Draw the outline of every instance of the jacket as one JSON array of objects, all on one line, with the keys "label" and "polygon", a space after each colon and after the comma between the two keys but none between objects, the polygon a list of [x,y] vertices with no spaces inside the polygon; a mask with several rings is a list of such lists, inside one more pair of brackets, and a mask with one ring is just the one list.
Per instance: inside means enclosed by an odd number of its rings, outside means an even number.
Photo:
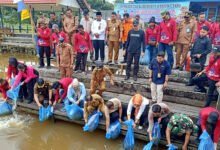
[{"label": "jacket", "polygon": [[92,49],[92,44],[90,39],[90,35],[86,32],[85,31],[83,35],[79,33],[76,33],[74,36],[74,51],[76,51],[78,53],[88,53],[90,49],[91,51]]},{"label": "jacket", "polygon": [[215,58],[217,59],[216,61],[213,53],[210,57],[208,66],[206,68],[206,74],[209,79],[216,81],[220,81],[220,58]]},{"label": "jacket", "polygon": [[57,44],[58,44],[59,40],[60,37],[64,38],[64,42],[67,42],[67,38],[65,33],[62,31],[58,33],[53,33],[51,37],[52,42],[56,41],[55,42],[57,43],[53,43],[55,47]]},{"label": "jacket", "polygon": [[76,92],[72,86],[73,85],[69,85],[67,95],[68,100],[72,102],[79,100],[81,101],[85,101],[86,97],[86,89],[84,84],[80,82],[79,85],[79,93],[80,91],[79,97],[77,97]]},{"label": "jacket", "polygon": [[148,46],[149,42],[150,41],[157,41],[157,39],[159,32],[159,26],[155,25],[155,27],[153,29],[149,27],[146,29],[145,36],[146,43]]},{"label": "jacket", "polygon": [[7,80],[5,80],[5,84],[0,86],[0,93],[2,93],[3,98],[7,98],[6,92],[10,89],[10,88],[9,84]]},{"label": "jacket", "polygon": [[51,30],[49,28],[41,29],[43,28],[39,28],[38,27],[37,32],[41,34],[37,37],[39,37],[38,44],[40,46],[50,46],[50,40]]},{"label": "jacket", "polygon": [[123,43],[127,41],[129,31],[133,28],[133,21],[134,20],[130,19],[126,22],[124,21],[122,25],[123,27],[122,40]]}]

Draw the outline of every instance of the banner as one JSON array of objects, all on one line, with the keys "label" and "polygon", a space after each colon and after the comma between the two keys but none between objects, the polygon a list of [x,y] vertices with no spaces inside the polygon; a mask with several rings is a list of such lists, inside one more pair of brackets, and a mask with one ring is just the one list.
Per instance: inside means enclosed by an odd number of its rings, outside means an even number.
[{"label": "banner", "polygon": [[189,10],[189,8],[190,2],[185,0],[181,2],[168,2],[165,0],[164,1],[158,2],[154,2],[136,3],[131,3],[127,4],[123,3],[116,3],[114,7],[114,11],[122,16],[123,16],[124,13],[129,13],[132,18],[137,14],[139,14],[141,18],[144,22],[148,22],[151,17],[153,16],[155,17],[157,22],[163,21],[160,15],[160,12],[164,10],[168,10],[170,12],[171,16],[177,19],[177,21],[182,19],[183,13],[184,12],[188,10]]}]

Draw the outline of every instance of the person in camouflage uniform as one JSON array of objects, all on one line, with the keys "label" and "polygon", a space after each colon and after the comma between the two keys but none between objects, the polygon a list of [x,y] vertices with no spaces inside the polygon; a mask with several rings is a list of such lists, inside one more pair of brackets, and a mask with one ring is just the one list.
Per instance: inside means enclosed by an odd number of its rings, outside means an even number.
[{"label": "person in camouflage uniform", "polygon": [[196,125],[195,126],[193,122],[187,115],[183,114],[174,114],[171,118],[168,124],[166,132],[166,138],[169,146],[171,143],[170,137],[172,137],[176,139],[185,139],[184,143],[182,147],[182,150],[187,150],[187,147],[190,139],[190,135],[194,132],[198,132],[198,129]]}]

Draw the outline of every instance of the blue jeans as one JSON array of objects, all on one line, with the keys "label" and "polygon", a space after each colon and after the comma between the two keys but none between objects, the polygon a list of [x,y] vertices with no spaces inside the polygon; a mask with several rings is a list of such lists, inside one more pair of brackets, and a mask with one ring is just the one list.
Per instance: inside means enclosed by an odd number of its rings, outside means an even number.
[{"label": "blue jeans", "polygon": [[156,58],[158,51],[157,47],[155,46],[148,45],[145,47],[149,50],[150,54],[150,62],[155,58]]},{"label": "blue jeans", "polygon": [[39,39],[35,34],[34,39],[35,37],[36,47],[36,54],[39,54],[39,49],[40,49],[38,45],[38,39]]},{"label": "blue jeans", "polygon": [[174,63],[173,52],[173,46],[171,46],[167,44],[163,43],[159,43],[159,52],[162,51],[164,51],[165,53],[165,50],[168,56],[168,61],[172,69]]}]

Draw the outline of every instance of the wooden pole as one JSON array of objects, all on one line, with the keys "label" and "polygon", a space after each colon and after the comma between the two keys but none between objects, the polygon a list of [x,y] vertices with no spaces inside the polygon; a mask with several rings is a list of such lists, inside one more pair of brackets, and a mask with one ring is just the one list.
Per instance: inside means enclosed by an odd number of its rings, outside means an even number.
[{"label": "wooden pole", "polygon": [[32,40],[34,44],[35,46],[36,44],[34,36],[36,28],[33,18],[31,9],[32,9],[30,4],[29,14],[30,13],[31,26],[32,26],[31,30],[32,36]]}]

